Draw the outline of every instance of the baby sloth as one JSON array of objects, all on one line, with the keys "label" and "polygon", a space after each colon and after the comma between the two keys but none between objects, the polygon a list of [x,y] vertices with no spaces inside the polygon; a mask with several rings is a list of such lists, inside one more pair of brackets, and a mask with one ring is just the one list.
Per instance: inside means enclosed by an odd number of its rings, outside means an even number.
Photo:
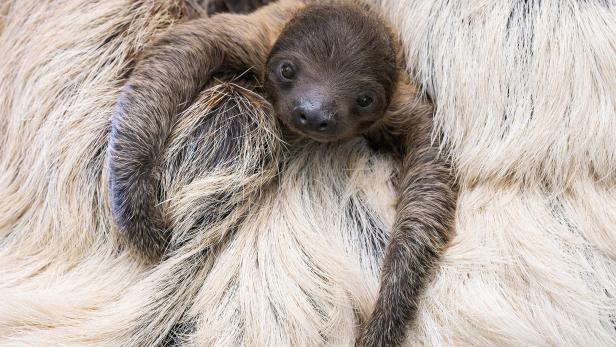
[{"label": "baby sloth", "polygon": [[355,6],[313,6],[299,13],[290,21],[272,48],[267,61],[265,73],[265,90],[280,120],[294,132],[321,142],[346,139],[363,134],[375,145],[395,150],[401,157],[401,162],[397,216],[386,251],[383,267],[380,291],[375,309],[359,340],[360,345],[375,346],[389,346],[401,343],[408,324],[415,314],[419,295],[426,283],[433,267],[449,238],[453,216],[455,199],[447,165],[437,157],[437,150],[431,143],[431,108],[427,105],[418,104],[414,90],[407,86],[397,60],[398,54],[392,32],[375,14]]},{"label": "baby sloth", "polygon": [[[120,99],[113,123],[110,144],[111,195],[114,215],[133,250],[151,258],[160,257],[169,238],[155,198],[156,180],[150,169],[160,154],[161,144],[177,116],[217,72],[230,69],[240,72],[250,68],[263,83],[264,92],[282,123],[293,132],[320,142],[337,141],[362,135],[380,148],[393,150],[399,159],[398,200],[395,220],[385,252],[378,296],[373,312],[360,329],[356,344],[364,346],[394,346],[404,342],[405,333],[415,317],[419,298],[452,233],[456,196],[448,163],[438,155],[438,144],[432,141],[432,105],[420,100],[403,69],[401,54],[393,31],[379,13],[367,5],[354,3],[312,4],[281,0],[247,15],[223,14],[178,25],[152,46],[135,68]],[[217,3],[227,6],[235,1],[212,1],[210,9],[215,12]],[[141,151],[148,142],[158,149]]]}]

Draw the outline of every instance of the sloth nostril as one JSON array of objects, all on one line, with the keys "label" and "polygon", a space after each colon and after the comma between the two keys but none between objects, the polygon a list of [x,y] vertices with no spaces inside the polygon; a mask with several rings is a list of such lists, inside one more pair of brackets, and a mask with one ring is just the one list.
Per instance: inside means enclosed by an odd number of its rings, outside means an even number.
[{"label": "sloth nostril", "polygon": [[300,122],[303,124],[305,124],[307,120],[306,115],[304,113],[300,113],[299,118]]},{"label": "sloth nostril", "polygon": [[321,131],[323,131],[327,129],[328,125],[328,123],[327,122],[323,122],[319,124],[319,128],[317,128]]}]

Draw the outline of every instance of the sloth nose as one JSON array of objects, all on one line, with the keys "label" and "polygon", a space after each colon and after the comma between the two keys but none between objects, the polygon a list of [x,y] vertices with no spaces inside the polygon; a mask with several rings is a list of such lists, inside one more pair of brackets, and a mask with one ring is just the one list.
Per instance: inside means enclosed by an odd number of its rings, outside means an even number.
[{"label": "sloth nose", "polygon": [[293,117],[296,123],[305,130],[311,132],[328,132],[332,130],[334,126],[334,119],[329,111],[323,109],[322,107],[314,106],[310,104],[303,104],[296,107],[293,112]]}]

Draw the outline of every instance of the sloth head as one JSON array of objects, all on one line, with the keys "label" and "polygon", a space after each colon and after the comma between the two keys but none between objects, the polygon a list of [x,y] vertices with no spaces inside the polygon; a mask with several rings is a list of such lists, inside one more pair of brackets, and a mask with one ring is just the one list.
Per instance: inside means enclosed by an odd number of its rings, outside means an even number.
[{"label": "sloth head", "polygon": [[277,114],[284,124],[297,133],[321,142],[326,142],[353,137],[365,131],[383,116],[388,106],[395,86],[397,74],[396,56],[391,33],[383,22],[370,12],[354,6],[313,6],[303,11],[290,21],[274,45],[267,62],[265,81],[265,88]]}]

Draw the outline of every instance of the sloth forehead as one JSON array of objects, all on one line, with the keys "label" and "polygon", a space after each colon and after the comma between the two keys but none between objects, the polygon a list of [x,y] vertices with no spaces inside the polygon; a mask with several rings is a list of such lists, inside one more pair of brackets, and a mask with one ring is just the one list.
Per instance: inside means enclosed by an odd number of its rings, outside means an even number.
[{"label": "sloth forehead", "polygon": [[331,55],[354,55],[362,52],[367,56],[385,56],[393,54],[390,35],[384,24],[377,18],[372,17],[369,12],[363,11],[352,6],[310,6],[304,11],[297,15],[286,27],[273,49],[274,54],[277,50],[292,49],[301,51],[306,54],[311,53],[317,57],[326,59]]},{"label": "sloth forehead", "polygon": [[271,52],[269,60],[291,59],[303,67],[313,71],[303,71],[315,76],[331,74],[330,78],[352,79],[360,74],[369,81],[376,80],[388,90],[392,90],[396,67],[395,55],[391,34],[386,26],[375,14],[357,7],[348,6],[309,6],[289,22],[275,44]]}]

